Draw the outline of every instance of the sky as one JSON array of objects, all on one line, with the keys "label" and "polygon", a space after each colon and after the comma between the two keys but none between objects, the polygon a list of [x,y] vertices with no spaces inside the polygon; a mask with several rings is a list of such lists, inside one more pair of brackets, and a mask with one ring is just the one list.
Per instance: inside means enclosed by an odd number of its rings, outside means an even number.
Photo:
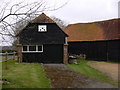
[{"label": "sky", "polygon": [[[45,11],[43,12],[49,16],[54,16],[61,19],[62,20],[63,20],[70,24],[79,23],[85,23],[99,21],[111,19],[118,18],[118,3],[120,0],[44,0],[47,2],[45,3],[47,7],[49,7],[56,8],[61,6],[64,5],[63,7],[57,10],[49,11]],[[22,2],[25,3],[32,3],[33,1],[36,2],[41,0],[0,0],[0,8],[4,3],[8,2],[12,5],[16,3]],[[8,45],[4,43],[3,43],[1,44],[0,45]],[[0,41],[2,41],[1,39],[3,38],[0,38]],[[65,4],[66,3],[68,4]]]},{"label": "sky", "polygon": [[[46,5],[49,5],[51,7],[58,7],[66,3],[67,1],[67,4],[61,8],[57,10],[53,11],[44,11],[44,13],[45,13],[49,16],[55,16],[68,22],[69,23],[85,23],[89,22],[98,21],[109,19],[117,18],[118,16],[118,3],[120,0],[43,0],[47,2]],[[34,1],[34,2],[37,1],[41,1],[39,0],[0,0],[1,3],[10,1],[12,3],[10,4],[18,3],[22,1],[24,3],[30,3]]]},{"label": "sky", "polygon": [[89,22],[100,21],[110,19],[117,18],[118,16],[118,4],[119,0],[69,0],[69,2],[62,8],[56,11],[50,12],[50,15],[54,15],[57,16],[57,17],[67,21],[70,23],[85,23]]}]

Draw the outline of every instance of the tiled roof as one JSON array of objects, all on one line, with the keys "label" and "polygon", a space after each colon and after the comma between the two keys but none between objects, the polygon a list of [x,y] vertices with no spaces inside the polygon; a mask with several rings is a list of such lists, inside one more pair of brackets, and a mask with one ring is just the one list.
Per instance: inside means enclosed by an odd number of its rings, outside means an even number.
[{"label": "tiled roof", "polygon": [[120,30],[118,28],[119,25],[117,24],[120,24],[120,19],[114,19],[110,20],[102,21],[90,23],[85,23],[71,24],[66,27],[64,31],[65,31],[65,33],[69,35],[68,40],[69,41],[90,41],[105,40],[109,40],[120,39]]},{"label": "tiled roof", "polygon": [[55,23],[55,22],[43,13],[41,14],[33,20],[29,22],[32,23]]},{"label": "tiled roof", "polygon": [[50,24],[54,23],[60,28],[65,35],[65,36],[69,37],[68,36],[57,24],[57,23],[47,16],[47,15],[43,13],[41,14],[37,17],[29,22],[26,26],[26,27],[25,27],[15,36],[19,36],[22,31],[25,30],[25,29],[29,24],[40,23],[47,23],[45,24],[52,23]]}]

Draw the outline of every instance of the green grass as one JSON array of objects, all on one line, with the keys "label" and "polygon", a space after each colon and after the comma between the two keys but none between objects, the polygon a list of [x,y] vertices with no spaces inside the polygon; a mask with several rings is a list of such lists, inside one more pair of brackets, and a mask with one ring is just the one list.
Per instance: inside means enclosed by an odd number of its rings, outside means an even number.
[{"label": "green grass", "polygon": [[86,60],[82,60],[78,59],[78,62],[81,64],[67,64],[67,66],[77,72],[81,73],[83,75],[90,77],[99,81],[109,83],[114,84],[114,83],[111,79],[110,77],[106,76],[99,71],[91,67],[86,64],[88,62]]},{"label": "green grass", "polygon": [[[0,63],[0,80],[2,77],[2,63]],[[0,82],[0,90],[2,89],[2,84]],[[2,57],[0,57],[0,61],[2,61]]]},{"label": "green grass", "polygon": [[2,87],[5,88],[50,88],[51,86],[49,85],[49,81],[45,76],[45,74],[41,65],[37,63],[17,63],[13,64],[13,61],[9,61],[8,66],[8,68],[9,69],[5,70],[4,63],[3,64],[3,76],[2,78],[7,80],[7,83],[4,83]]},{"label": "green grass", "polygon": [[4,56],[0,56],[0,61],[2,61],[3,57]]}]

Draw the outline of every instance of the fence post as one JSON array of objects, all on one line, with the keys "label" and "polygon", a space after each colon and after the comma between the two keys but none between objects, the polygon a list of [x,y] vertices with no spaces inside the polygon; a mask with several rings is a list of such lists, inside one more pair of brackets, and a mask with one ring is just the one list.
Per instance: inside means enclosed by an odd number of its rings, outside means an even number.
[{"label": "fence post", "polygon": [[6,51],[5,56],[5,69],[8,69],[7,64],[8,57],[8,53]]},{"label": "fence post", "polygon": [[15,56],[16,52],[13,52],[13,63],[15,63]]}]

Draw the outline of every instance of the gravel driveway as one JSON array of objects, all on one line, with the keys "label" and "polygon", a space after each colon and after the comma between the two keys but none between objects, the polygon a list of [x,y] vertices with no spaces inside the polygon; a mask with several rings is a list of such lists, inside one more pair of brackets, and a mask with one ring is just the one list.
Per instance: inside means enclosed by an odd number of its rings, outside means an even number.
[{"label": "gravel driveway", "polygon": [[62,64],[43,64],[44,70],[45,68],[46,76],[50,79],[52,87],[55,88],[115,88],[115,86],[105,83],[100,82],[92,79],[88,77],[82,75],[76,72],[75,72],[67,67],[66,65]]},{"label": "gravel driveway", "polygon": [[119,70],[118,72],[119,69],[118,68],[119,64],[116,64],[104,62],[91,61],[90,60],[87,64],[92,67],[96,69],[97,69],[105,74],[110,77],[117,82],[118,82],[118,78],[119,80],[118,76],[119,72],[118,74]]}]

